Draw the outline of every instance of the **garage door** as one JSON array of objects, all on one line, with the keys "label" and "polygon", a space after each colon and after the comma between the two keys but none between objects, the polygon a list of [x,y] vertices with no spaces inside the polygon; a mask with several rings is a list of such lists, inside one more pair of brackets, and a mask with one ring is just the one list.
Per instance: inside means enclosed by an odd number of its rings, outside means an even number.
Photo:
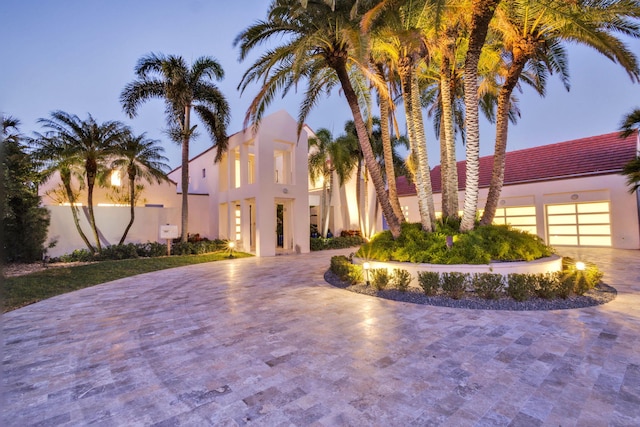
[{"label": "garage door", "polygon": [[547,221],[547,230],[550,245],[593,246],[611,246],[610,202],[598,202],[596,203],[581,203],[550,205],[546,205]]},{"label": "garage door", "polygon": [[536,224],[536,215],[535,206],[520,206],[516,207],[497,208],[493,223],[496,224],[510,224],[513,228],[528,232],[535,235],[537,233]]}]

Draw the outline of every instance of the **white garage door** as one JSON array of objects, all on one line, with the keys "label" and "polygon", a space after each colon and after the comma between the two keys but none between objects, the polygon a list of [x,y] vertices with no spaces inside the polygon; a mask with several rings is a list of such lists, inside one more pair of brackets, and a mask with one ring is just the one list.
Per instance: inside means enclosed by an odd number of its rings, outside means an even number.
[{"label": "white garage door", "polygon": [[520,206],[514,207],[497,208],[493,223],[496,224],[510,224],[513,228],[528,232],[535,235],[537,233],[536,226],[536,213],[535,206]]},{"label": "white garage door", "polygon": [[547,231],[550,245],[593,246],[611,246],[610,202],[597,202],[595,203],[581,203],[550,205],[546,205],[547,221]]}]

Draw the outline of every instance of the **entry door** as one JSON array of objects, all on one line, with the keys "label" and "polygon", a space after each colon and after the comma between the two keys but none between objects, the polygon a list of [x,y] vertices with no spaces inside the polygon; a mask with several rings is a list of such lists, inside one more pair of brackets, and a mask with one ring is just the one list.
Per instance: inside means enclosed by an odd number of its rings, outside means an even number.
[{"label": "entry door", "polygon": [[276,248],[284,248],[284,241],[285,217],[284,213],[285,209],[284,204],[276,203]]}]

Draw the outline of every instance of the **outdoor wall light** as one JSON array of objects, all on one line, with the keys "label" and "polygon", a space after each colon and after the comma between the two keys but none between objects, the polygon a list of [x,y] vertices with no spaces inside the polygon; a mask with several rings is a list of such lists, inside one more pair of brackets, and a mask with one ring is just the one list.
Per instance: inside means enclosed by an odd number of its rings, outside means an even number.
[{"label": "outdoor wall light", "polygon": [[368,262],[364,262],[362,266],[363,266],[364,273],[365,277],[366,285],[369,286],[370,284],[369,273],[370,267],[370,263]]},{"label": "outdoor wall light", "polygon": [[575,263],[576,270],[580,271],[584,271],[586,267],[585,263],[580,261],[579,261]]}]

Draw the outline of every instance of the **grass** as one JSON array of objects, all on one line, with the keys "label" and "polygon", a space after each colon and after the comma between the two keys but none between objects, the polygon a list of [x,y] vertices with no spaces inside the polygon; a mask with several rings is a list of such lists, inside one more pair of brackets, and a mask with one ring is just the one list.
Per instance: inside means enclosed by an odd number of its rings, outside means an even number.
[{"label": "grass", "polygon": [[[118,279],[155,271],[189,265],[229,259],[229,251],[223,251],[199,255],[193,255],[130,259],[114,261],[105,261],[84,265],[52,268],[26,275],[8,278],[3,278],[2,296],[4,313],[58,295]],[[247,257],[251,255],[234,251],[234,258]]]}]

